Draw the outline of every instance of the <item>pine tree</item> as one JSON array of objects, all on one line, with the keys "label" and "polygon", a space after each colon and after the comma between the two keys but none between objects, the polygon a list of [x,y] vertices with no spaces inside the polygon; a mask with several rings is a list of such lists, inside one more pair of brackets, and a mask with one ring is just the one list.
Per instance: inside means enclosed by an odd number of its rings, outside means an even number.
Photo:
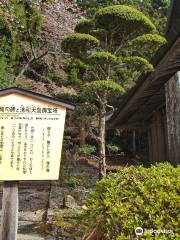
[{"label": "pine tree", "polygon": [[159,35],[155,26],[148,17],[147,17],[139,11],[131,7],[123,5],[115,5],[100,9],[96,12],[95,17],[89,20],[80,21],[75,28],[75,32],[64,39],[62,43],[62,48],[65,53],[68,53],[72,64],[79,61],[86,64],[86,69],[83,74],[79,74],[79,69],[77,64],[76,69],[76,77],[75,81],[79,94],[85,95],[88,101],[95,102],[98,109],[98,133],[99,163],[99,178],[106,176],[105,142],[106,115],[113,108],[109,104],[110,101],[120,95],[124,94],[128,86],[127,82],[128,78],[131,74],[137,78],[140,74],[153,71],[153,67],[147,59],[151,55],[162,45],[166,43],[166,41],[163,37]]}]

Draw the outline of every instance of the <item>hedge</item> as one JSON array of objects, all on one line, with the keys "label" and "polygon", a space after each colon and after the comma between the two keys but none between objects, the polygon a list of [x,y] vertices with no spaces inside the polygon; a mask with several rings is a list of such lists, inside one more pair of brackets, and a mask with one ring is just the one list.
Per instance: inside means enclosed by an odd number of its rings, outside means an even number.
[{"label": "hedge", "polygon": [[[151,166],[150,168],[145,168],[142,166],[135,166],[119,169],[118,173],[110,173],[107,178],[102,179],[98,184],[87,200],[82,217],[87,226],[89,231],[95,228],[99,236],[104,240],[142,239],[178,239],[178,231],[179,205],[180,181],[178,181],[180,177],[180,167],[175,168],[168,163],[162,163]],[[141,235],[137,237],[134,230],[138,227],[149,230],[150,232],[146,231]],[[158,233],[159,230],[168,231],[171,233]],[[152,230],[156,230],[158,232],[153,234]]]}]

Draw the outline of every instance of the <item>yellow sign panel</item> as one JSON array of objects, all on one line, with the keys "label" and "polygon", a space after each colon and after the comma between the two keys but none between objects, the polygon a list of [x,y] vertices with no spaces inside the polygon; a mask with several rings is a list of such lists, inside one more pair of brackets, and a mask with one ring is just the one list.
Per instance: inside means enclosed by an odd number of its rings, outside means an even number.
[{"label": "yellow sign panel", "polygon": [[13,93],[0,96],[0,181],[33,180],[55,180],[59,178],[59,173],[61,153],[65,118],[66,112],[66,108],[57,104],[23,95],[18,93]]}]

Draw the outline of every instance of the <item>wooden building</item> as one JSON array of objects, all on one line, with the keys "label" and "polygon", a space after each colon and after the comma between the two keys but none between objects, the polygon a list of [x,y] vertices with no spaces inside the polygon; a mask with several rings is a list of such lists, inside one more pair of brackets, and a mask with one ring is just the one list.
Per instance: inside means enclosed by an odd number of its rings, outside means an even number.
[{"label": "wooden building", "polygon": [[152,163],[154,162],[169,161],[176,165],[180,163],[180,5],[179,0],[173,0],[171,4],[171,9],[166,31],[166,37],[168,41],[167,45],[159,50],[154,59],[153,63],[155,67],[155,71],[140,78],[137,82],[136,86],[132,89],[122,102],[115,113],[111,118],[109,122],[110,127],[125,129],[140,129],[146,132],[148,136],[148,162]]}]

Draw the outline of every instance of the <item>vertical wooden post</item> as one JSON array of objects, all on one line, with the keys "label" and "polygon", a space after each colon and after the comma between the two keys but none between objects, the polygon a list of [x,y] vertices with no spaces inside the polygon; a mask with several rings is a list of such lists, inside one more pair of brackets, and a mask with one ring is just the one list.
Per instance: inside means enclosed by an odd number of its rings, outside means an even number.
[{"label": "vertical wooden post", "polygon": [[136,131],[134,128],[133,131],[132,136],[133,134],[132,139],[132,145],[133,151],[133,155],[136,156]]},{"label": "vertical wooden post", "polygon": [[169,152],[169,161],[176,165],[180,163],[180,72],[177,72],[166,84],[166,103],[167,123],[168,142]]},{"label": "vertical wooden post", "polygon": [[0,240],[17,240],[17,236],[18,220],[18,182],[10,181],[12,182],[4,182],[3,189],[2,209],[1,229],[1,231]]},{"label": "vertical wooden post", "polygon": [[152,163],[153,161],[153,144],[152,129],[152,120],[149,120],[148,127],[148,159],[149,163]]}]

